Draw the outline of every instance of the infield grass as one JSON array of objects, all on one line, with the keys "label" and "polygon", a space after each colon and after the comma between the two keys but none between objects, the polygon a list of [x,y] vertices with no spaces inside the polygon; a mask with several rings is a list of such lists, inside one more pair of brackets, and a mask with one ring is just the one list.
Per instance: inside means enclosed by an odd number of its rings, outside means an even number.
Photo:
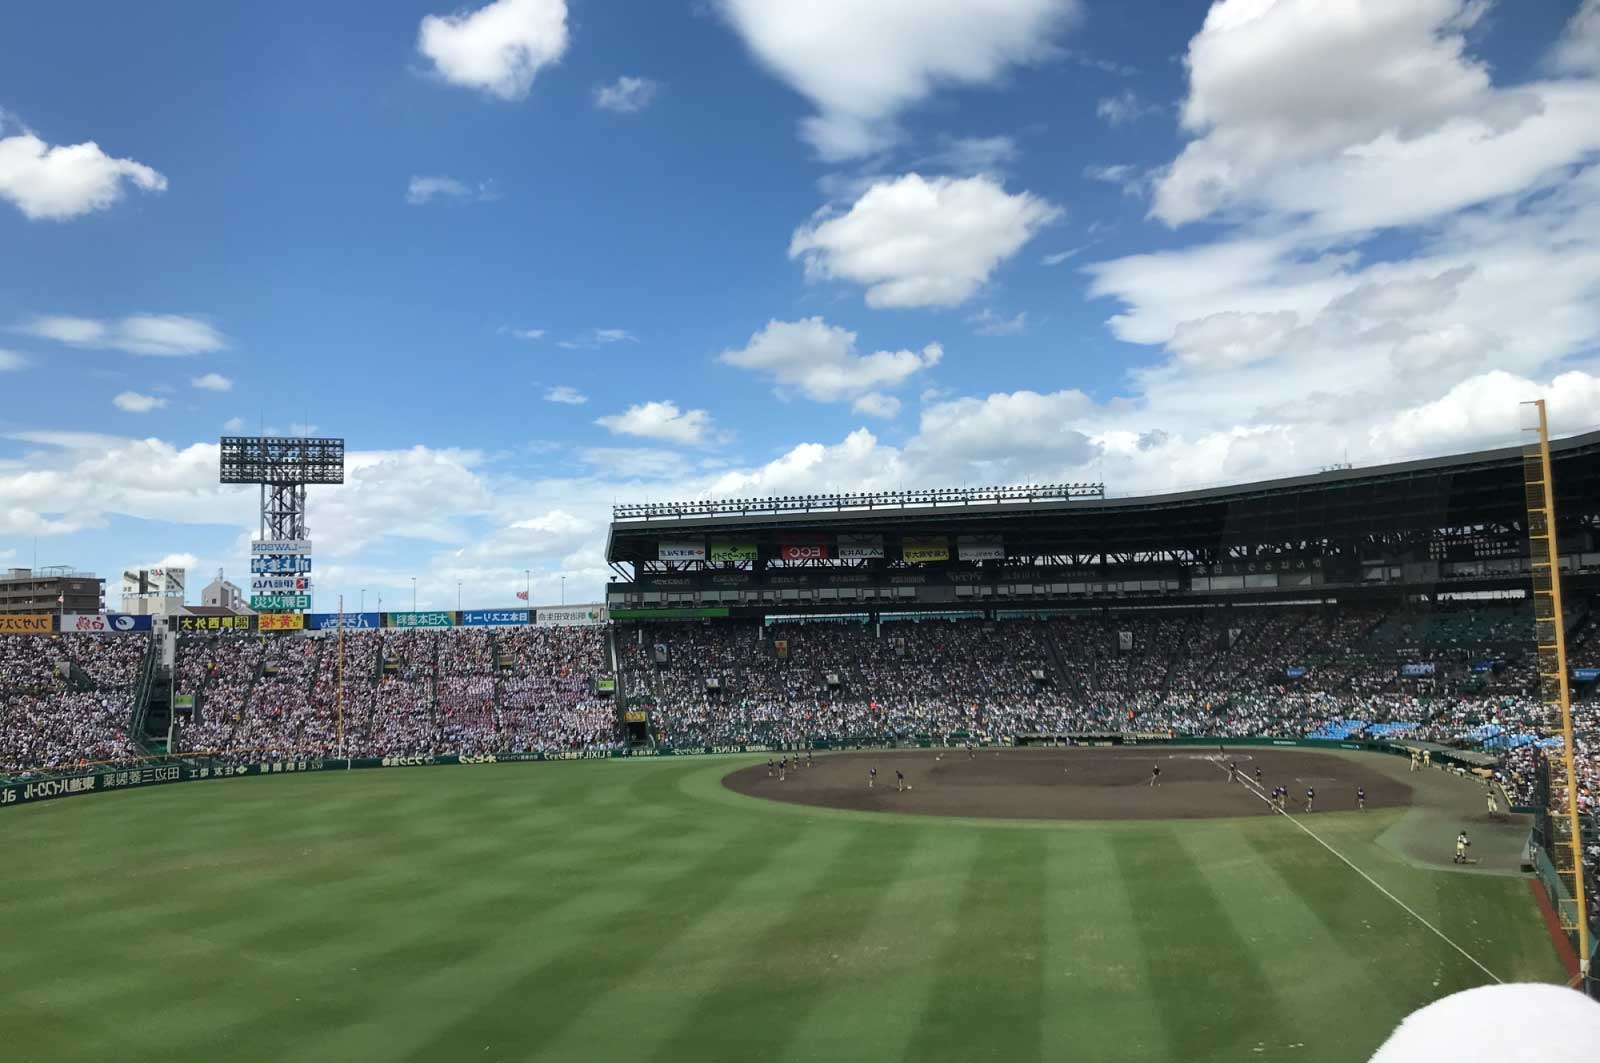
[{"label": "infield grass", "polygon": [[[0,1052],[13,1063],[73,1060],[159,1061],[883,1060],[1362,1061],[1410,1009],[1489,978],[1292,824],[1275,817],[1179,822],[1010,823],[859,814],[759,801],[726,792],[719,778],[748,759],[718,757],[402,769],[216,781],[49,803],[0,813],[6,887],[0,893]],[[1374,840],[1404,812],[1311,816],[1311,828],[1503,979],[1561,981],[1562,973],[1524,880],[1417,868]]]}]

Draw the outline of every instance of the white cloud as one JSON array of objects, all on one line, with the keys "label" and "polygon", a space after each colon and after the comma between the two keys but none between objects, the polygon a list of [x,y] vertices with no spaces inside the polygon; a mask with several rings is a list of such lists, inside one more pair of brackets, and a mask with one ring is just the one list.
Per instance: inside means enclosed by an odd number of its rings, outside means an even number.
[{"label": "white cloud", "polygon": [[168,405],[168,399],[154,397],[131,391],[126,391],[114,396],[113,403],[118,409],[132,413],[147,413]]},{"label": "white cloud", "polygon": [[494,181],[487,180],[472,184],[447,175],[429,176],[414,176],[409,178],[406,195],[406,203],[416,206],[425,205],[435,201],[460,203],[492,201],[500,197]]},{"label": "white cloud", "polygon": [[153,356],[185,356],[213,352],[228,347],[228,339],[206,321],[194,317],[169,314],[133,314],[114,321],[66,316],[49,316],[37,318],[19,329],[23,332],[72,346],[94,349],[113,349],[135,354]]},{"label": "white cloud", "polygon": [[1309,217],[1304,232],[1341,233],[1417,222],[1520,190],[1600,147],[1600,85],[1578,81],[1536,83],[1505,90],[1492,86],[1487,66],[1467,54],[1466,33],[1488,8],[1478,0],[1414,0],[1408,3],[1366,3],[1359,0],[1224,0],[1214,5],[1186,54],[1191,86],[1182,111],[1182,126],[1194,136],[1157,186],[1152,214],[1173,226],[1241,206],[1255,206],[1286,218]]},{"label": "white cloud", "polygon": [[978,313],[967,318],[968,324],[972,325],[975,334],[986,336],[1003,336],[1020,334],[1027,329],[1026,312],[1020,312],[1009,318],[996,314],[987,307]]},{"label": "white cloud", "polygon": [[901,400],[896,397],[876,392],[870,392],[855,399],[852,405],[853,411],[864,415],[882,418],[894,418],[901,409]]},{"label": "white cloud", "polygon": [[1056,41],[1080,9],[1076,0],[925,0],[864,3],[859,0],[814,0],[801,6],[790,0],[719,0],[722,11],[754,55],[767,68],[814,104],[820,113],[802,122],[802,134],[825,159],[838,160],[869,155],[897,140],[896,116],[943,86],[978,86],[996,82],[1011,68],[1050,56]]},{"label": "white cloud", "polygon": [[223,431],[230,433],[240,433],[245,427],[245,423],[242,418],[236,416],[231,418],[223,424]]},{"label": "white cloud", "polygon": [[593,349],[621,342],[637,343],[639,338],[628,330],[619,328],[596,328],[570,339],[557,341],[557,346],[566,349]]},{"label": "white cloud", "polygon": [[711,416],[705,409],[681,411],[673,401],[649,401],[631,406],[622,414],[608,415],[597,419],[596,423],[615,434],[635,436],[688,445],[699,444],[706,441],[711,428]]},{"label": "white cloud", "polygon": [[835,402],[864,395],[869,392],[900,385],[914,375],[938,364],[944,352],[939,344],[929,344],[921,350],[879,351],[863,355],[857,349],[857,333],[827,323],[819,316],[792,322],[771,320],[741,348],[724,351],[718,357],[723,364],[764,373],[773,379],[781,395],[792,389],[817,402]]},{"label": "white cloud", "polygon": [[191,379],[191,385],[195,388],[217,392],[226,392],[232,390],[233,381],[220,374],[212,372]]},{"label": "white cloud", "polygon": [[528,341],[535,341],[545,337],[547,329],[539,328],[517,328],[509,326],[501,326],[496,332],[503,335],[509,335],[516,339]]},{"label": "white cloud", "polygon": [[1281,352],[1282,345],[1299,322],[1293,311],[1266,313],[1245,313],[1237,311],[1222,311],[1200,318],[1180,322],[1167,346],[1181,362],[1199,366],[1238,366],[1271,358]]},{"label": "white cloud", "polygon": [[1083,175],[1091,180],[1117,185],[1125,196],[1141,196],[1146,193],[1153,179],[1160,175],[1142,172],[1135,166],[1129,164],[1091,165],[1084,167]]},{"label": "white cloud", "polygon": [[1040,263],[1048,267],[1058,266],[1081,253],[1085,248],[1079,247],[1060,252],[1051,253],[1042,256]]},{"label": "white cloud", "polygon": [[805,259],[808,276],[852,281],[867,287],[866,302],[874,308],[956,305],[971,297],[989,278],[1000,263],[1014,255],[1041,228],[1060,216],[1060,209],[1028,193],[1008,194],[998,182],[988,177],[926,179],[915,173],[873,184],[843,215],[826,210],[793,234],[789,257]]},{"label": "white cloud", "polygon": [[997,135],[991,137],[943,138],[940,149],[919,161],[918,165],[966,175],[997,172],[1018,159],[1020,152],[1015,140],[1011,136]]},{"label": "white cloud", "polygon": [[1574,14],[1552,56],[1553,62],[1558,70],[1576,73],[1600,73],[1600,0],[1584,0],[1578,11]]},{"label": "white cloud", "polygon": [[553,403],[572,405],[581,405],[588,402],[588,398],[576,388],[564,385],[549,387],[544,393],[544,400]]},{"label": "white cloud", "polygon": [[688,478],[691,467],[683,456],[673,451],[651,448],[591,447],[579,450],[579,459],[605,477],[617,479],[641,479]]},{"label": "white cloud", "polygon": [[635,113],[644,109],[652,103],[660,88],[659,83],[648,78],[632,76],[621,76],[613,83],[596,87],[594,91],[594,105],[598,108],[619,113]]},{"label": "white cloud", "polygon": [[1145,116],[1158,115],[1163,109],[1157,105],[1144,103],[1133,90],[1126,90],[1115,96],[1102,98],[1097,102],[1096,114],[1114,127],[1130,124]]},{"label": "white cloud", "polygon": [[10,201],[30,220],[66,220],[111,207],[122,198],[128,185],[147,192],[161,192],[167,189],[167,179],[153,168],[130,159],[108,156],[94,141],[71,145],[50,145],[27,129],[0,138],[0,198]]},{"label": "white cloud", "polygon": [[30,364],[27,358],[18,352],[0,348],[0,372],[21,370]]},{"label": "white cloud", "polygon": [[539,70],[560,60],[569,45],[566,0],[496,0],[474,11],[425,16],[420,23],[417,49],[432,62],[437,75],[450,84],[476,89],[504,100],[525,99]]}]

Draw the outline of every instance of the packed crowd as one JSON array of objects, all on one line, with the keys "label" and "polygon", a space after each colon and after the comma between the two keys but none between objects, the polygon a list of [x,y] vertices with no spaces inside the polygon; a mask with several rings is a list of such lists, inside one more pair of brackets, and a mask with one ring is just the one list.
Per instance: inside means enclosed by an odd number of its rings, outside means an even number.
[{"label": "packed crowd", "polygon": [[528,628],[496,630],[391,630],[347,632],[345,637],[262,639],[197,636],[179,641],[179,689],[197,694],[199,711],[182,736],[181,750],[249,760],[348,755],[383,757],[453,753],[548,752],[613,746],[616,740],[614,701],[594,695],[594,677],[609,670],[605,630],[596,628]]},{"label": "packed crowd", "polygon": [[128,736],[136,688],[151,643],[148,635],[24,635],[0,637],[0,775],[10,775],[41,768],[61,768],[124,758],[135,750]]}]

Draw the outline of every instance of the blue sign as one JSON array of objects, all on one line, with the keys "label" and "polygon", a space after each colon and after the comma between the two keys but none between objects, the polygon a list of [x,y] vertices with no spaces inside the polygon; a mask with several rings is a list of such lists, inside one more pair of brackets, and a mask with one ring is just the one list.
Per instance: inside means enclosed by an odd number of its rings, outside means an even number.
[{"label": "blue sign", "polygon": [[1573,676],[1576,680],[1585,682],[1600,679],[1600,668],[1584,667],[1584,668],[1573,668]]},{"label": "blue sign", "polygon": [[1493,671],[1494,666],[1494,662],[1490,661],[1472,663],[1471,671],[1475,673],[1485,673]]},{"label": "blue sign", "polygon": [[[343,627],[347,630],[362,630],[377,629],[381,627],[381,615],[376,612],[343,613]],[[340,626],[340,613],[312,613],[305,616],[305,629],[310,630],[337,630]]]},{"label": "blue sign", "polygon": [[530,622],[528,610],[517,610],[495,611],[479,610],[481,611],[466,611],[461,614],[461,622],[463,626],[507,626],[526,625]]},{"label": "blue sign", "polygon": [[1286,677],[1290,679],[1298,679],[1304,677],[1307,673],[1308,669],[1303,666],[1288,666],[1285,671]]},{"label": "blue sign", "polygon": [[118,614],[107,614],[107,621],[108,629],[120,632],[149,632],[153,630],[153,617],[148,615]]},{"label": "blue sign", "polygon": [[258,575],[302,575],[310,573],[312,569],[312,558],[308,555],[291,555],[287,556],[260,556],[251,558],[251,573]]},{"label": "blue sign", "polygon": [[1407,663],[1400,665],[1399,674],[1403,677],[1432,677],[1436,671],[1436,664],[1432,662],[1423,662],[1421,663]]}]

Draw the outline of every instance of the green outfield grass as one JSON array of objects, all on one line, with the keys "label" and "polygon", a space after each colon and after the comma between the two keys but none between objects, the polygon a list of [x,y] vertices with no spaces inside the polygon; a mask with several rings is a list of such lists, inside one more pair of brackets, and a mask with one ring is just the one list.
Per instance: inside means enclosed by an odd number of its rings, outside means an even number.
[{"label": "green outfield grass", "polygon": [[[0,1042],[10,1063],[73,1061],[796,1060],[1292,1060],[1298,1063],[1363,1060],[1410,1009],[1488,977],[1310,838],[1277,817],[1168,823],[1039,824],[876,816],[762,802],[726,792],[719,778],[749,758],[663,758],[654,760],[422,768],[219,781],[60,801],[0,813],[6,885],[0,896]],[[1560,981],[1562,973],[1524,880],[1417,868],[1375,840],[1402,812],[1317,814],[1308,821],[1318,833],[1505,980]]]}]

